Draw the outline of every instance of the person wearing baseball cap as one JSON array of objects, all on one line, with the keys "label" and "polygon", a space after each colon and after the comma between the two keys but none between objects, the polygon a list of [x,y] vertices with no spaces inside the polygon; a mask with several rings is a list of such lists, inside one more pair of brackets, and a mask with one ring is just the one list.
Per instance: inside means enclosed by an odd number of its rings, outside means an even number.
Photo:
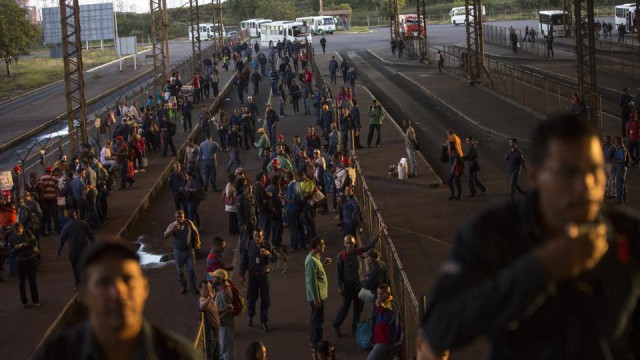
[{"label": "person wearing baseball cap", "polygon": [[219,352],[222,359],[233,359],[233,355],[235,351],[234,339],[235,327],[233,296],[231,285],[228,279],[228,273],[223,269],[219,269],[210,274],[212,277],[212,284],[215,288],[215,295],[214,300],[218,308],[220,320],[219,337]]}]

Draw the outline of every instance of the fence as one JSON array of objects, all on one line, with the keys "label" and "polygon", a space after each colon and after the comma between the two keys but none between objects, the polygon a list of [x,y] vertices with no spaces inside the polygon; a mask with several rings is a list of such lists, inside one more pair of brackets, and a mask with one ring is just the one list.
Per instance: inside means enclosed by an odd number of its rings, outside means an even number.
[{"label": "fence", "polygon": [[[387,230],[381,214],[369,189],[363,172],[358,161],[357,155],[353,146],[353,141],[350,141],[350,145],[345,153],[349,153],[353,159],[352,163],[355,164],[356,178],[355,187],[357,196],[363,217],[364,239],[370,239],[377,233],[381,227],[385,227],[380,235],[379,246],[381,255],[387,264],[393,295],[400,308],[404,336],[402,346],[403,353],[405,359],[410,359],[415,350],[415,341],[420,322],[420,308],[393,242]],[[307,50],[311,54],[310,61],[316,85],[324,92],[328,99],[332,100],[331,92],[323,77],[311,47],[307,44]],[[337,114],[338,102],[331,101],[334,113]],[[336,123],[339,123],[338,118],[335,117]],[[350,139],[354,138],[351,132]]]},{"label": "fence", "polygon": [[[628,34],[631,36],[625,36],[625,41],[618,41],[617,34],[615,41],[611,33],[608,37],[600,36],[599,32],[595,43],[596,57],[596,66],[601,70],[609,70],[633,75],[640,74],[640,62],[635,61],[640,59],[640,51],[637,45],[637,34]],[[519,48],[516,51],[522,51],[540,57],[547,57],[547,48],[543,35],[538,33],[532,38],[527,38],[525,32],[521,29],[514,29],[518,39]],[[483,29],[484,42],[492,44],[507,47],[512,47],[512,43],[510,39],[510,30],[505,27],[484,24]],[[556,38],[555,47],[561,49],[569,46],[573,47],[573,40],[570,44],[558,42]]]},{"label": "fence", "polygon": [[[540,74],[509,64],[486,58],[485,64],[491,75],[491,82],[485,82],[484,85],[506,97],[510,98],[540,113],[547,114],[562,110],[567,110],[571,103],[573,94],[576,90],[574,86],[554,80]],[[461,65],[461,54],[465,49],[449,46],[444,48],[448,71],[467,77],[466,68]]]}]

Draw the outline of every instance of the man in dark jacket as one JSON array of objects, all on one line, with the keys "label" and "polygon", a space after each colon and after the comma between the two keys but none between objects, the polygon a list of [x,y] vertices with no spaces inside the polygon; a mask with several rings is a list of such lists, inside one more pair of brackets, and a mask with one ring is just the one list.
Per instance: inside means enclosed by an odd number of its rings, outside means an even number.
[{"label": "man in dark jacket", "polygon": [[84,221],[77,218],[76,210],[72,209],[68,211],[70,220],[63,227],[57,252],[57,256],[59,256],[66,242],[69,244],[69,260],[71,264],[75,282],[75,286],[78,287],[81,281],[79,264],[81,256],[85,249],[94,244],[95,240],[94,234],[89,224]]},{"label": "man in dark jacket", "polygon": [[255,199],[257,207],[258,217],[258,222],[260,227],[264,233],[264,240],[269,243],[271,227],[271,217],[272,211],[270,207],[270,196],[265,188],[266,177],[264,172],[259,172],[256,176],[256,181],[254,187]]},{"label": "man in dark jacket", "polygon": [[519,175],[521,169],[526,169],[525,160],[523,155],[518,146],[518,142],[516,138],[509,139],[509,149],[505,158],[508,162],[510,177],[510,198],[511,202],[515,202],[515,195],[516,189],[520,194],[524,195],[527,193],[518,185]]},{"label": "man in dark jacket", "polygon": [[477,215],[461,229],[448,259],[443,263],[429,299],[430,303],[423,324],[424,335],[420,340],[420,352],[425,353],[430,349],[439,352],[464,346],[482,335],[488,337],[492,344],[491,353],[493,358],[510,359],[538,358],[591,359],[625,359],[638,358],[640,352],[636,346],[640,337],[639,296],[636,280],[640,278],[640,216],[622,207],[608,207],[604,201],[606,177],[602,150],[597,133],[575,115],[563,114],[541,122],[535,130],[531,144],[528,174],[532,191],[523,202],[507,204]]},{"label": "man in dark jacket", "polygon": [[237,201],[237,210],[238,222],[240,230],[240,241],[239,245],[241,256],[243,256],[246,251],[248,242],[252,239],[253,233],[257,225],[257,207],[256,200],[253,194],[253,188],[251,184],[247,183]]},{"label": "man in dark jacket", "polygon": [[175,162],[173,166],[174,171],[170,173],[167,181],[167,185],[172,194],[176,211],[179,210],[186,210],[186,200],[184,196],[185,175],[179,162]]},{"label": "man in dark jacket", "polygon": [[470,136],[466,138],[466,143],[468,147],[463,158],[466,164],[466,168],[468,179],[468,184],[470,193],[469,197],[473,197],[476,196],[476,186],[480,191],[480,196],[487,191],[486,187],[481,183],[477,176],[479,169],[479,157],[477,149],[476,141]]},{"label": "man in dark jacket", "polygon": [[371,242],[363,247],[357,247],[355,238],[349,235],[344,238],[344,249],[337,255],[336,260],[337,279],[338,291],[342,299],[342,304],[332,323],[334,334],[338,337],[342,336],[340,328],[348,313],[351,303],[353,303],[353,317],[351,330],[354,335],[364,306],[364,302],[357,297],[360,290],[360,259],[364,253],[374,248],[378,242],[380,233],[385,228],[381,227],[379,231]]}]

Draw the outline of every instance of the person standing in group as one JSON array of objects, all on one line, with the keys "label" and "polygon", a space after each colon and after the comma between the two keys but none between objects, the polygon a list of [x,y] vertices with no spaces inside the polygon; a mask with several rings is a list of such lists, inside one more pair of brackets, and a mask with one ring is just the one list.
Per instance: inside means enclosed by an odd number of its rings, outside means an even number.
[{"label": "person standing in group", "polygon": [[329,64],[330,82],[332,84],[336,84],[337,82],[337,72],[339,65],[337,61],[334,56],[332,56],[330,62],[329,60]]},{"label": "person standing in group", "polygon": [[213,245],[207,257],[206,264],[207,280],[213,280],[213,274],[216,270],[221,269],[226,271],[230,271],[234,269],[234,266],[226,266],[224,261],[223,254],[226,247],[226,241],[218,236],[213,239]]},{"label": "person standing in group", "polygon": [[[270,305],[269,276],[270,270],[270,263],[274,261],[273,252],[270,244],[264,240],[264,234],[262,229],[258,227],[253,234],[253,241],[248,242],[242,256],[240,268],[240,277],[241,285],[247,284],[247,324],[252,327],[255,313],[255,306],[259,296],[261,302],[260,307],[260,321],[265,332],[270,332],[268,313]],[[246,276],[247,271],[249,273],[248,282]]]},{"label": "person standing in group", "polygon": [[264,344],[260,341],[253,341],[247,346],[246,353],[246,360],[267,360],[267,350]]},{"label": "person standing in group", "polygon": [[610,199],[615,199],[616,190],[615,183],[615,178],[614,161],[615,155],[617,148],[613,143],[610,135],[605,135],[603,139],[603,145],[602,143],[605,165],[606,185],[605,198]]},{"label": "person standing in group", "polygon": [[228,274],[226,270],[222,269],[218,269],[212,273],[212,284],[215,288],[215,302],[217,306],[220,320],[219,341],[219,346],[220,360],[235,360],[235,346],[234,342],[235,326],[233,299],[233,294],[228,281]]},{"label": "person standing in group", "polygon": [[171,192],[174,200],[175,210],[186,210],[186,203],[184,191],[184,187],[186,179],[186,175],[183,171],[182,166],[179,162],[175,161],[173,165],[173,171],[168,175],[167,185]]},{"label": "person standing in group", "polygon": [[272,210],[270,207],[270,199],[271,195],[267,192],[265,186],[268,178],[265,172],[261,171],[256,175],[256,179],[254,187],[254,195],[257,207],[258,221],[259,227],[264,231],[264,241],[270,242]]},{"label": "person standing in group", "polygon": [[326,47],[327,41],[324,34],[320,40],[320,44],[322,48],[323,54],[327,53],[326,52]]},{"label": "person standing in group", "polygon": [[629,120],[627,123],[626,128],[628,148],[629,153],[632,161],[632,165],[638,165],[640,154],[640,122],[637,115],[634,102],[630,102],[628,105],[630,109],[629,110]]},{"label": "person standing in group", "polygon": [[310,241],[311,250],[305,260],[305,274],[306,298],[311,307],[311,315],[310,334],[311,348],[314,353],[318,345],[323,340],[324,303],[328,296],[328,281],[324,266],[332,264],[330,257],[323,261],[320,257],[324,254],[325,248],[325,242],[323,238],[315,237]]},{"label": "person standing in group", "polygon": [[221,149],[218,143],[214,141],[211,134],[207,134],[206,138],[207,139],[200,144],[198,152],[197,159],[200,163],[202,170],[203,184],[203,188],[205,192],[209,190],[209,184],[213,192],[217,191],[216,181],[217,165],[217,154]]},{"label": "person standing in group", "polygon": [[236,205],[237,201],[237,191],[235,187],[236,175],[234,174],[228,174],[228,181],[221,195],[221,200],[224,205],[225,210],[228,214],[229,232],[230,235],[235,236],[239,235],[240,231],[238,226],[237,207]]},{"label": "person standing in group", "polygon": [[247,181],[245,185],[240,189],[237,190],[241,193],[238,198],[236,207],[238,219],[238,223],[240,231],[239,248],[242,257],[246,251],[248,243],[253,238],[254,231],[257,227],[257,206],[253,192],[253,186]]},{"label": "person standing in group", "polygon": [[195,228],[201,229],[201,225],[199,216],[198,209],[200,203],[203,199],[201,194],[204,194],[202,186],[200,182],[197,178],[195,172],[186,172],[186,180],[184,188],[185,197],[187,205],[186,210],[187,219],[188,219],[197,227]]},{"label": "person standing in group", "polygon": [[179,210],[175,212],[176,221],[172,222],[167,228],[164,233],[164,238],[173,237],[174,257],[182,294],[187,293],[187,283],[184,271],[185,266],[189,276],[189,282],[191,286],[191,290],[199,295],[199,287],[197,287],[197,283],[195,269],[195,251],[200,249],[200,237],[198,231],[192,222],[186,219],[184,211]]},{"label": "person standing in group", "polygon": [[175,123],[171,122],[168,116],[167,116],[162,123],[163,125],[162,129],[163,143],[164,144],[163,149],[163,157],[167,156],[169,148],[170,148],[172,152],[172,156],[176,156],[177,154],[175,146],[173,140],[173,136],[176,134],[177,126]]},{"label": "person standing in group", "polygon": [[345,196],[342,202],[341,209],[341,215],[343,230],[343,236],[347,236],[350,235],[355,237],[357,231],[360,227],[361,223],[361,212],[360,207],[357,202],[354,196],[355,194],[355,189],[352,185],[348,185],[345,190]]},{"label": "person standing in group", "polygon": [[230,132],[227,133],[227,137],[225,141],[229,155],[229,159],[226,165],[227,172],[231,173],[231,166],[235,164],[238,168],[241,164],[241,159],[240,155],[241,151],[241,136],[239,132],[238,125],[233,125]]},{"label": "person standing in group", "polygon": [[286,194],[286,203],[285,207],[287,218],[287,224],[290,231],[290,246],[295,252],[301,249],[304,249],[305,245],[303,241],[304,230],[301,218],[301,214],[303,206],[302,189],[299,181],[296,181],[296,176],[291,172],[287,172],[285,175],[285,183],[288,183]]},{"label": "person standing in group", "polygon": [[627,202],[627,187],[626,180],[628,168],[631,162],[631,159],[629,153],[626,148],[621,137],[616,137],[614,140],[614,144],[616,149],[613,161],[613,169],[615,174],[616,196],[616,200],[618,204],[625,203]]},{"label": "person standing in group", "polygon": [[448,182],[450,193],[449,200],[461,200],[461,184],[460,179],[464,171],[463,152],[460,138],[455,133],[452,129],[448,129],[448,137],[443,147],[447,147],[449,168],[449,175]]},{"label": "person standing in group", "polygon": [[546,57],[548,58],[552,58],[554,57],[553,44],[554,40],[554,36],[550,33],[549,35],[545,37],[546,47]]},{"label": "person standing in group", "polygon": [[354,98],[356,94],[355,89],[355,83],[358,76],[355,67],[351,66],[347,72],[347,80],[349,84],[349,86],[351,90],[352,95]]},{"label": "person standing in group", "polygon": [[344,249],[336,256],[337,284],[339,294],[342,298],[342,304],[332,323],[334,334],[338,337],[342,336],[340,328],[346,317],[353,302],[353,316],[351,330],[352,334],[356,334],[357,325],[360,321],[360,316],[364,306],[364,302],[357,297],[361,288],[360,277],[360,259],[366,251],[374,248],[378,242],[380,233],[385,227],[380,227],[379,231],[371,242],[363,247],[357,247],[355,237],[348,235],[344,237]]},{"label": "person standing in group", "polygon": [[627,137],[626,128],[627,121],[629,120],[630,112],[629,103],[633,102],[633,98],[630,94],[630,89],[627,87],[623,87],[623,93],[619,100],[619,107],[621,110],[621,122],[622,132],[621,136],[625,138]]},{"label": "person standing in group", "polygon": [[370,123],[368,136],[367,141],[367,147],[370,147],[373,136],[374,131],[377,131],[376,147],[380,147],[381,139],[381,126],[383,122],[385,116],[385,112],[380,105],[376,99],[373,99],[368,111]]},{"label": "person standing in group", "polygon": [[411,120],[405,120],[405,150],[407,154],[407,158],[409,167],[409,171],[408,176],[413,177],[417,177],[417,164],[415,158],[415,152],[419,150],[419,144],[416,135],[415,130],[413,129]]},{"label": "person standing in group", "polygon": [[206,360],[220,360],[219,337],[221,326],[220,316],[219,313],[220,311],[215,300],[216,292],[209,281],[203,279],[200,283],[199,292],[200,296],[199,299],[198,308],[203,317],[204,323],[204,332],[206,355]]},{"label": "person standing in group", "polygon": [[192,130],[192,116],[193,104],[189,98],[185,96],[181,106],[181,110],[183,125],[183,129],[185,133],[189,130]]},{"label": "person standing in group", "polygon": [[405,43],[403,39],[401,37],[398,41],[398,57],[401,58],[403,57],[403,51],[405,47]]},{"label": "person standing in group", "polygon": [[273,109],[270,101],[267,105],[265,113],[265,129],[268,134],[269,140],[270,145],[276,145],[277,130],[277,126],[279,119],[277,112]]},{"label": "person standing in group", "polygon": [[477,143],[470,135],[465,139],[467,146],[467,151],[463,158],[466,163],[466,169],[468,180],[468,184],[470,193],[469,197],[473,197],[476,196],[476,186],[480,191],[480,195],[484,194],[487,190],[485,186],[481,183],[477,176],[478,171],[480,170],[479,161],[479,156],[477,148]]},{"label": "person standing in group", "polygon": [[217,98],[219,93],[219,89],[218,85],[220,80],[219,77],[219,73],[217,69],[213,69],[213,70],[210,76],[210,83],[212,90],[214,98]]},{"label": "person standing in group", "polygon": [[57,256],[59,256],[66,242],[69,244],[69,250],[68,257],[72,268],[76,289],[80,286],[81,281],[79,264],[82,253],[89,247],[95,243],[95,236],[89,224],[82,220],[78,219],[76,210],[71,208],[68,212],[69,220],[62,229],[62,231],[57,252]]},{"label": "person standing in group", "polygon": [[[17,271],[19,279],[19,289],[21,302],[24,308],[40,306],[36,276],[37,268],[37,262],[36,258],[40,252],[38,241],[32,232],[26,229],[22,223],[16,222],[14,225],[14,231],[8,238],[8,250],[17,260]],[[27,280],[29,283],[32,303],[29,305],[25,288]]]},{"label": "person standing in group", "polygon": [[518,142],[516,138],[509,139],[509,148],[506,157],[506,159],[509,165],[510,181],[510,201],[513,202],[515,201],[515,192],[518,191],[521,195],[526,195],[526,192],[518,185],[519,175],[522,168],[526,171],[526,165],[524,157],[518,146]]},{"label": "person standing in group", "polygon": [[389,358],[395,346],[401,344],[403,334],[402,329],[401,318],[398,304],[393,299],[390,286],[387,283],[378,285],[377,290],[377,296],[375,302],[372,332],[373,332],[373,340],[374,346],[366,360],[384,360]]}]

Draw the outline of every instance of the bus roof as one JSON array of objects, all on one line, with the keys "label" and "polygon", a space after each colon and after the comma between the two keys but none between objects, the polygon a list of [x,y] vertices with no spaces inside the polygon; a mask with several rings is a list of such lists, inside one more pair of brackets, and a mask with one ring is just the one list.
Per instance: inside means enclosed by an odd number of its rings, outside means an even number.
[{"label": "bus roof", "polygon": [[628,4],[623,4],[615,6],[615,8],[635,8],[636,6],[636,4],[634,3],[626,3]]},{"label": "bus roof", "polygon": [[565,12],[561,10],[542,10],[544,11],[539,11],[539,14],[544,15],[560,15],[565,14]]},{"label": "bus roof", "polygon": [[286,20],[282,21],[275,21],[268,23],[260,24],[263,25],[271,26],[284,25],[293,25],[291,26],[300,25],[304,25],[300,22],[298,22],[290,20]]}]

